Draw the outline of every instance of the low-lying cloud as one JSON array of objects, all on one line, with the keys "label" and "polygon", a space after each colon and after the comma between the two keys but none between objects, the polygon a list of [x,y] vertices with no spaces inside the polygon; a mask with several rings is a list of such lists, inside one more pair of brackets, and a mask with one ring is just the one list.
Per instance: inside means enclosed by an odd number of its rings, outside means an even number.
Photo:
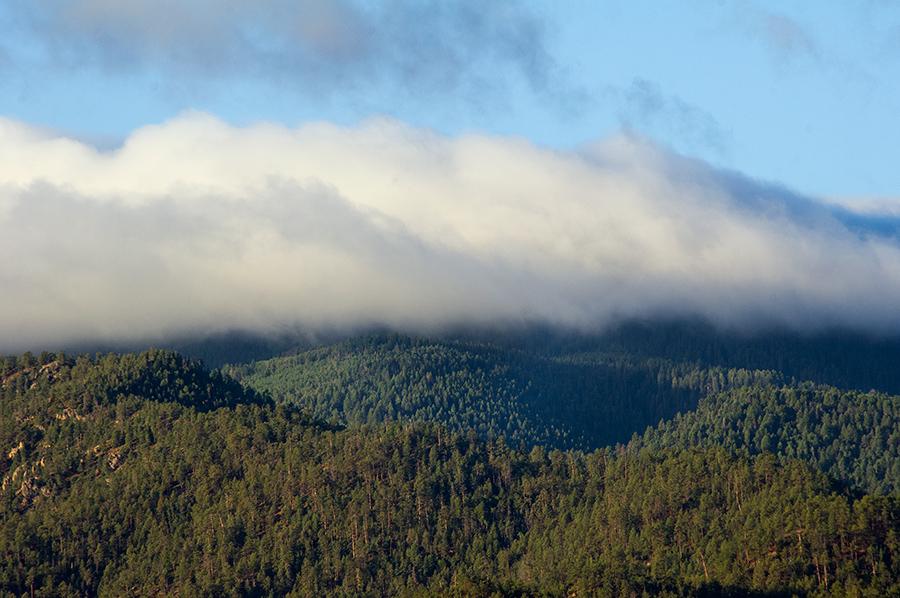
[{"label": "low-lying cloud", "polygon": [[119,150],[107,152],[13,121],[0,119],[0,301],[0,338],[6,350],[51,348],[84,339],[114,341],[241,329],[269,331],[298,326],[309,330],[379,324],[414,332],[431,332],[453,325],[532,322],[596,329],[626,317],[701,316],[725,327],[784,325],[803,330],[838,326],[876,332],[900,332],[900,247],[897,212],[854,212],[681,157],[641,137],[625,134],[603,139],[574,153],[540,148],[521,138],[473,134],[453,138],[386,119],[373,119],[354,129],[314,122],[295,129],[265,123],[238,129],[203,113],[190,113],[169,122],[136,130]]}]

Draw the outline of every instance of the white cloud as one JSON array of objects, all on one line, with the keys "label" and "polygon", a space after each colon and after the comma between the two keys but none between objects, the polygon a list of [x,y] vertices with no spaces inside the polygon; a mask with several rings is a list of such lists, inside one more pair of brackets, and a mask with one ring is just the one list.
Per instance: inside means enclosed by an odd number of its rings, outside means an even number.
[{"label": "white cloud", "polygon": [[900,251],[897,216],[886,212],[859,214],[683,158],[640,138],[626,134],[604,139],[575,153],[537,148],[524,139],[472,134],[453,139],[387,119],[374,119],[355,129],[314,122],[295,129],[269,124],[237,129],[203,113],[190,113],[172,121],[136,130],[119,150],[106,152],[8,120],[0,121],[0,301],[7,315],[0,322],[0,337],[8,347],[51,347],[78,339],[118,340],[242,328],[271,331],[283,326],[346,327],[378,323],[421,332],[466,323],[541,321],[596,329],[620,317],[665,314],[700,315],[724,325],[787,324],[800,329],[828,326],[900,331]]}]

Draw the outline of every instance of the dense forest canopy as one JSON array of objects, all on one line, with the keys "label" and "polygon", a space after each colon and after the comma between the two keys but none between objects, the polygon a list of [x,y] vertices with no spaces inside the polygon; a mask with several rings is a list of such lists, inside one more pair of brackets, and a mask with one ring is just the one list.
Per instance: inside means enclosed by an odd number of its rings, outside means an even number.
[{"label": "dense forest canopy", "polygon": [[[891,346],[887,341],[813,369],[802,339],[785,343],[780,365],[745,340],[715,349],[685,331],[657,344],[644,327],[604,344],[581,339],[540,342],[423,339],[397,335],[370,335],[278,358],[212,370],[170,351],[75,356],[48,352],[0,357],[0,596],[167,595],[192,596],[709,596],[786,597],[900,595],[899,398],[890,393],[892,372],[866,371],[865,359],[890,361]],[[879,379],[884,388],[862,388]]]},{"label": "dense forest canopy", "polygon": [[480,342],[438,341],[393,334],[367,336],[281,358],[224,368],[231,376],[281,402],[310,410],[314,416],[352,424],[373,423],[388,420],[439,422],[461,432],[471,429],[490,437],[504,436],[510,444],[547,444],[557,448],[591,449],[629,441],[632,433],[693,408],[708,391],[758,382],[773,382],[779,378],[775,373],[715,367],[655,358],[636,360],[627,354],[598,351],[564,354],[508,349]]},{"label": "dense forest canopy", "polygon": [[[247,386],[268,394],[275,401],[308,410],[313,416],[350,425],[395,421],[435,422],[461,433],[471,429],[488,438],[504,438],[509,445],[529,447],[537,443],[553,448],[589,451],[628,443],[636,450],[645,445],[658,449],[717,446],[805,459],[817,468],[872,493],[900,492],[900,398],[871,387],[894,388],[900,368],[894,367],[900,348],[892,342],[838,334],[815,338],[783,335],[751,338],[729,336],[700,327],[632,325],[612,332],[604,338],[536,336],[502,339],[496,344],[475,340],[437,340],[396,335],[369,335],[283,357],[226,367],[226,371]],[[777,366],[783,369],[759,369],[752,366]]]},{"label": "dense forest canopy", "polygon": [[629,447],[633,452],[645,447],[654,449],[717,446],[733,449],[743,449],[755,454],[770,452],[807,461],[816,468],[871,492],[896,494],[900,489],[900,397],[880,393],[842,392],[832,388],[821,389],[777,387],[755,385],[733,389],[705,397],[696,410],[647,430],[643,436],[634,438]]}]

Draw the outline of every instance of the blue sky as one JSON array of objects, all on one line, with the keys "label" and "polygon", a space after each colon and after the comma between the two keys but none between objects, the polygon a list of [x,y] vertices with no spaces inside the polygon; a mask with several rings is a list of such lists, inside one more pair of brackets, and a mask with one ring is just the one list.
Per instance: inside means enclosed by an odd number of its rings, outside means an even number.
[{"label": "blue sky", "polygon": [[900,121],[900,4],[884,0],[807,2],[655,1],[570,2],[278,0],[8,0],[0,5],[0,244],[7,256],[31,248],[26,257],[0,267],[0,300],[24,314],[0,330],[9,346],[248,328],[380,324],[425,331],[452,323],[539,320],[581,327],[601,327],[621,317],[698,314],[724,326],[786,325],[801,329],[847,327],[883,332],[900,331],[900,242],[900,168],[896,168]]},{"label": "blue sky", "polygon": [[161,122],[187,109],[205,110],[239,126],[262,120],[295,125],[315,119],[351,125],[377,113],[453,135],[469,130],[524,136],[538,144],[568,149],[628,126],[680,151],[761,179],[777,181],[801,192],[830,196],[900,196],[900,169],[895,167],[900,120],[900,6],[888,1],[768,2],[689,1],[583,2],[393,2],[359,3],[313,0],[302,2],[182,2],[10,0],[2,8],[0,115],[80,134],[96,143],[114,143],[142,125]]}]

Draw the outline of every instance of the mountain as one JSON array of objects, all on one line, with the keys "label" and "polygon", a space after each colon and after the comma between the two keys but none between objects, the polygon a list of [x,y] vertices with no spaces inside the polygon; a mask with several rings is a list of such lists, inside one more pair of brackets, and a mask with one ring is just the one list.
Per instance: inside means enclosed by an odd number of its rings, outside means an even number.
[{"label": "mountain", "polygon": [[738,385],[773,381],[775,373],[713,367],[707,369],[695,363],[677,363],[667,359],[634,359],[628,354],[601,351],[567,353],[509,348],[477,341],[439,340],[393,334],[365,336],[283,357],[224,368],[227,373],[249,387],[273,397],[274,401],[307,410],[315,417],[355,425],[393,420],[438,423],[461,433],[471,429],[490,438],[504,437],[512,445],[545,444],[554,448],[587,450],[627,442],[634,432],[696,407],[701,397],[710,392]]},{"label": "mountain", "polygon": [[[307,410],[315,417],[351,425],[389,421],[433,422],[462,433],[472,429],[487,438],[503,438],[512,445],[585,450],[629,444],[631,450],[722,446],[799,458],[849,484],[877,493],[900,492],[900,397],[871,388],[895,389],[900,368],[894,367],[900,348],[894,341],[835,334],[812,337],[785,334],[751,337],[729,335],[684,324],[629,324],[600,337],[551,335],[499,336],[497,344],[478,340],[441,340],[392,335],[369,335],[279,358],[227,367],[228,374],[278,402]],[[782,369],[752,369],[756,366],[776,366]]]},{"label": "mountain", "polygon": [[900,336],[877,337],[849,331],[825,331],[817,333],[800,333],[777,329],[740,333],[719,330],[701,321],[652,321],[648,322],[627,322],[601,335],[580,341],[603,347],[605,351],[629,355],[636,359],[654,358],[671,360],[680,363],[696,363],[704,367],[772,371],[777,372],[789,382],[811,382],[844,390],[878,391],[893,395],[900,394]]},{"label": "mountain", "polygon": [[633,453],[645,447],[652,449],[720,446],[729,449],[743,449],[753,455],[768,451],[788,457],[803,459],[817,469],[869,492],[885,494],[900,492],[900,397],[873,392],[841,391],[834,388],[802,388],[763,386],[756,385],[733,389],[702,398],[696,410],[661,423],[630,443],[629,448]]},{"label": "mountain", "polygon": [[883,596],[900,594],[900,504],[895,497],[867,496],[848,489],[800,461],[767,455],[751,456],[720,448],[650,451],[549,451],[542,447],[512,448],[501,440],[481,440],[473,433],[456,433],[431,424],[383,423],[342,428],[272,402],[228,378],[170,352],[152,351],[139,354],[71,357],[47,353],[2,359],[0,416],[0,596],[165,595],[192,596],[738,596],[768,598],[793,596]]}]

